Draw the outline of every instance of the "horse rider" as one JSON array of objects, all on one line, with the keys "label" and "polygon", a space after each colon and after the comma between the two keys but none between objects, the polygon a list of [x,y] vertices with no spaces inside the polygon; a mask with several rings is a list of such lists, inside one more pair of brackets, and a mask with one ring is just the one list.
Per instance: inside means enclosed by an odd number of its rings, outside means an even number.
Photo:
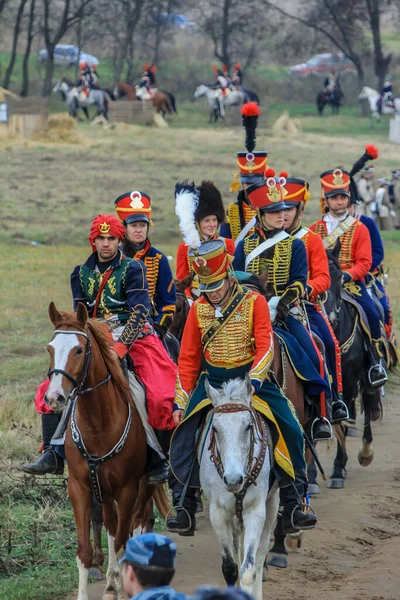
[{"label": "horse rider", "polygon": [[338,85],[338,78],[337,74],[335,70],[332,70],[326,78],[324,82],[325,89],[328,99],[333,100],[333,96],[334,92]]},{"label": "horse rider", "polygon": [[377,111],[381,114],[384,107],[385,106],[394,110],[395,110],[395,103],[393,89],[392,80],[393,82],[393,76],[387,75],[384,81],[383,86],[380,91],[380,96],[377,102]]},{"label": "horse rider", "polygon": [[395,212],[394,223],[394,229],[400,229],[400,183],[399,185],[400,177],[400,169],[395,169],[391,171],[392,174],[388,190],[390,203],[392,208]]},{"label": "horse rider", "polygon": [[234,89],[239,90],[241,90],[243,82],[243,77],[240,63],[236,63],[234,67],[234,69],[232,73],[231,83]]},{"label": "horse rider", "polygon": [[[178,374],[173,417],[178,426],[173,435],[170,450],[171,477],[170,482],[174,506],[182,504],[184,508],[168,518],[166,523],[168,530],[194,536],[195,524],[195,487],[199,485],[196,447],[201,445],[197,440],[206,414],[211,406],[205,390],[206,377],[212,386],[220,388],[223,383],[235,378],[244,378],[247,373],[251,380],[253,396],[253,407],[269,420],[274,432],[275,447],[274,453],[284,508],[283,515],[283,525],[285,532],[311,528],[316,524],[316,515],[302,512],[301,501],[307,491],[307,483],[303,435],[296,412],[279,387],[267,376],[273,357],[273,342],[271,322],[266,301],[262,294],[240,287],[231,269],[232,255],[227,251],[224,240],[218,239],[201,243],[199,247],[190,250],[189,257],[199,278],[199,289],[202,294],[191,307],[183,335],[178,367]],[[190,485],[182,498],[183,485],[189,481]]]},{"label": "horse rider", "polygon": [[[309,189],[309,183],[303,179],[291,177],[287,177],[287,173],[280,173],[280,176],[285,176],[286,182],[285,188],[287,193],[284,200],[286,204],[284,230],[292,236],[302,240],[306,248],[308,269],[308,276],[304,294],[305,307],[311,327],[324,343],[327,367],[331,378],[331,387],[333,399],[332,407],[326,406],[325,412],[333,423],[338,423],[348,417],[348,412],[342,398],[342,380],[340,347],[323,307],[323,296],[328,291],[331,281],[327,256],[321,238],[303,225],[302,220],[304,213],[304,209],[310,196]],[[325,398],[327,404],[328,397]]]},{"label": "horse rider", "polygon": [[371,217],[371,208],[372,204],[375,200],[375,196],[376,192],[373,180],[374,174],[374,165],[367,165],[361,170],[361,175],[357,182],[358,196],[360,202],[359,207],[360,213]]},{"label": "horse rider", "polygon": [[[198,280],[192,264],[189,260],[188,253],[189,249],[192,245],[191,237],[198,238],[202,241],[219,239],[218,228],[225,220],[225,210],[220,192],[211,181],[203,181],[195,193],[176,195],[176,210],[180,223],[181,230],[187,232],[186,222],[190,223],[190,235],[185,237],[185,241],[178,245],[176,260],[176,277],[179,282],[187,281],[185,293],[188,298],[198,297]],[[233,255],[234,249],[234,244],[232,240],[227,240],[227,248]],[[197,200],[192,200],[195,195]]]},{"label": "horse rider", "polygon": [[140,100],[151,98],[156,88],[155,72],[157,71],[157,67],[155,65],[151,66],[147,62],[143,68],[143,72],[138,86],[137,87],[137,98]]},{"label": "horse rider", "polygon": [[80,70],[81,72],[77,83],[77,87],[83,90],[87,90],[89,93],[91,89],[99,89],[99,77],[96,68],[99,65],[95,65],[89,66],[86,62],[80,63]]},{"label": "horse rider", "polygon": [[[258,119],[260,112],[259,106],[256,103],[253,102],[244,104],[241,110],[242,116],[242,123],[246,133],[245,140],[246,151],[237,152],[236,170],[233,181],[230,187],[230,191],[237,194],[237,198],[236,202],[232,202],[228,205],[225,222],[221,226],[221,236],[227,238],[232,238],[236,244],[245,237],[254,233],[255,216],[255,212],[251,206],[247,197],[246,190],[252,184],[263,179],[264,173],[267,166],[267,151],[254,151],[256,143],[256,131]],[[238,180],[240,174],[240,184]]]},{"label": "horse rider", "polygon": [[250,186],[247,191],[250,202],[257,212],[256,233],[240,241],[236,248],[233,266],[236,271],[245,271],[259,276],[267,270],[268,276],[267,293],[272,296],[268,303],[270,308],[272,322],[277,321],[274,330],[284,345],[296,373],[304,383],[309,397],[313,400],[318,416],[313,423],[312,438],[316,441],[332,438],[332,429],[326,414],[325,401],[325,394],[330,394],[330,387],[326,379],[324,360],[312,337],[311,333],[306,329],[307,321],[299,309],[298,304],[305,292],[308,272],[306,250],[302,241],[284,232],[284,211],[287,207],[284,201],[286,180],[284,177],[276,178],[274,169],[267,169],[264,179]]},{"label": "horse rider", "polygon": [[361,222],[350,215],[348,211],[350,198],[350,174],[344,169],[337,168],[322,173],[320,177],[321,187],[321,198],[325,215],[309,228],[322,237],[325,249],[332,249],[339,239],[341,245],[339,261],[343,274],[343,289],[358,302],[364,310],[370,327],[360,319],[368,352],[369,367],[368,372],[369,383],[372,388],[381,387],[387,380],[387,374],[382,361],[382,354],[380,349],[381,337],[381,326],[379,316],[373,302],[368,293],[365,284],[365,278],[371,268],[372,258],[371,241],[367,228]]},{"label": "horse rider", "polygon": [[378,225],[379,229],[383,231],[392,230],[394,226],[393,223],[393,215],[395,215],[389,199],[389,189],[390,181],[385,178],[378,178],[378,187],[375,196],[375,200],[372,212]]},{"label": "horse rider", "polygon": [[[80,301],[85,305],[91,318],[103,319],[112,335],[112,346],[119,359],[132,360],[134,372],[145,388],[148,416],[138,403],[138,395],[133,397],[143,423],[148,443],[148,478],[150,483],[159,483],[165,481],[168,475],[168,464],[154,437],[154,432],[173,429],[174,425],[172,414],[176,376],[176,366],[169,357],[159,337],[155,334],[151,317],[151,310],[145,266],[141,261],[124,256],[119,247],[125,236],[125,230],[121,222],[113,215],[98,215],[92,222],[89,239],[93,251],[85,263],[76,267],[71,276],[71,287],[75,311]],[[57,438],[36,463],[22,466],[24,471],[33,474],[56,473],[62,463],[63,450],[60,436],[65,432],[57,432]]]},{"label": "horse rider", "polygon": [[229,92],[229,78],[227,73],[225,73],[215,65],[212,66],[212,67],[216,76],[216,89],[217,89],[221,90],[221,94],[222,96],[226,96]]},{"label": "horse rider", "polygon": [[174,279],[168,259],[165,254],[151,244],[149,237],[149,229],[153,224],[151,218],[151,198],[146,192],[133,191],[120,195],[114,202],[117,215],[125,227],[125,235],[123,243],[123,251],[126,256],[142,261],[145,265],[151,306],[152,308],[151,315],[155,326],[162,338],[171,324],[175,312],[176,300],[176,292]]}]

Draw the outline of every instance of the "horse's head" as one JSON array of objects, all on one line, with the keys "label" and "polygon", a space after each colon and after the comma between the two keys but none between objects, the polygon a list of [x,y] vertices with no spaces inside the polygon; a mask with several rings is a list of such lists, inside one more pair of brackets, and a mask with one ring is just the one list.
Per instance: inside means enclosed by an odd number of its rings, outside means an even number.
[{"label": "horse's head", "polygon": [[208,397],[215,408],[212,423],[212,433],[215,437],[215,441],[223,467],[223,473],[222,478],[227,490],[232,493],[239,493],[245,481],[248,468],[249,457],[252,450],[252,439],[254,423],[254,416],[251,406],[252,387],[250,379],[247,374],[245,380],[237,379],[231,380],[224,384],[222,390],[215,390],[206,379],[205,387]]},{"label": "horse's head", "polygon": [[195,91],[193,97],[194,100],[198,99],[206,94],[208,94],[207,93],[209,89],[206,85],[202,84],[203,85],[198,86]]},{"label": "horse's head", "polygon": [[52,301],[49,306],[49,317],[55,328],[54,335],[47,348],[50,355],[50,367],[48,375],[50,379],[50,384],[45,397],[45,402],[55,413],[63,410],[72,391],[84,382],[89,364],[89,355],[90,345],[86,327],[88,316],[86,307],[80,302],[76,313],[60,313]]},{"label": "horse's head", "polygon": [[366,99],[368,99],[368,88],[364,86],[360,93],[358,97],[359,102],[360,101]]},{"label": "horse's head", "polygon": [[341,294],[342,288],[342,273],[339,261],[339,257],[341,248],[341,244],[339,239],[332,250],[327,250],[328,261],[331,280],[331,285],[328,291],[327,299],[324,306],[328,316],[328,318],[334,330],[337,329],[339,322],[339,312],[342,302]]},{"label": "horse's head", "polygon": [[53,89],[53,93],[57,93],[61,91],[62,87],[61,89],[62,83],[62,79],[60,79],[57,83]]}]

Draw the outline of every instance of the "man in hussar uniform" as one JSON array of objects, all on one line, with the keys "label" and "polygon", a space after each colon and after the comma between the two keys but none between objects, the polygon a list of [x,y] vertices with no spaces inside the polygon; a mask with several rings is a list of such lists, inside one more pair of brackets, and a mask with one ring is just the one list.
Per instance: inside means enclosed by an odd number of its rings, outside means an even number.
[{"label": "man in hussar uniform", "polygon": [[240,63],[236,63],[233,70],[232,75],[231,82],[234,88],[238,90],[242,88],[243,81],[243,77]]},{"label": "man in hussar uniform", "polygon": [[153,224],[151,218],[151,198],[146,192],[132,191],[120,195],[114,202],[117,214],[125,228],[125,235],[123,243],[123,251],[126,256],[142,261],[146,267],[146,273],[152,310],[151,315],[155,325],[162,333],[166,332],[172,321],[175,312],[176,296],[175,283],[168,259],[163,252],[153,246],[149,239],[149,229]]},{"label": "man in hussar uniform", "polygon": [[[131,387],[134,383],[136,392],[133,396],[146,433],[148,444],[148,478],[150,483],[158,483],[166,480],[168,473],[168,465],[155,436],[154,430],[171,430],[174,426],[172,411],[177,368],[169,357],[159,337],[155,334],[150,314],[151,310],[145,266],[141,261],[124,256],[119,247],[125,235],[125,230],[120,221],[113,215],[98,215],[92,223],[89,239],[93,251],[85,263],[76,267],[71,276],[71,286],[75,310],[80,301],[86,306],[90,317],[103,320],[112,334],[112,347],[122,361],[128,355],[132,360],[135,374],[141,381],[145,389],[146,397],[139,393],[141,386],[129,380]],[[57,444],[53,437],[52,444],[36,463],[22,466],[24,471],[33,474],[55,473],[60,470],[63,455],[60,445],[60,438],[63,432],[57,431]],[[146,399],[148,417],[144,409]]]},{"label": "man in hussar uniform", "polygon": [[276,178],[274,169],[267,169],[264,179],[250,186],[246,191],[252,205],[257,211],[256,233],[240,241],[236,248],[233,266],[236,271],[245,271],[259,276],[267,270],[268,276],[267,294],[272,296],[268,303],[270,308],[272,323],[276,321],[275,332],[285,345],[288,356],[296,373],[304,383],[306,391],[314,403],[319,416],[313,424],[312,436],[315,441],[332,438],[331,425],[326,417],[325,402],[325,394],[330,394],[330,388],[325,371],[324,360],[311,335],[304,325],[306,321],[302,316],[297,305],[305,292],[307,283],[307,259],[305,246],[301,240],[291,236],[284,231],[284,212],[287,207],[284,200],[286,180],[283,176]]},{"label": "man in hussar uniform", "polygon": [[325,215],[309,228],[320,236],[323,240],[325,249],[333,249],[339,240],[341,245],[339,261],[343,274],[343,287],[363,308],[368,319],[369,327],[360,319],[363,329],[364,339],[368,348],[368,358],[369,362],[368,377],[371,388],[381,387],[388,380],[382,357],[381,346],[381,326],[379,316],[373,302],[368,293],[365,284],[365,279],[371,267],[372,261],[371,239],[368,230],[361,222],[350,215],[348,211],[350,196],[350,173],[343,169],[337,168],[322,173],[320,177],[321,187],[321,198],[324,208]]},{"label": "man in hussar uniform", "polygon": [[[246,191],[249,186],[263,179],[264,173],[267,166],[267,151],[255,151],[256,141],[256,131],[260,110],[258,105],[253,102],[244,104],[241,110],[242,118],[242,123],[246,133],[245,142],[246,151],[241,151],[237,153],[237,169],[239,169],[239,175],[236,169],[233,182],[231,182],[230,191],[237,194],[237,200],[229,204],[227,211],[227,217],[221,228],[221,236],[227,238],[232,238],[236,245],[247,236],[254,234],[255,216],[255,212],[249,202]],[[240,184],[237,178],[240,176]]]},{"label": "man in hussar uniform", "polygon": [[327,256],[321,238],[312,232],[302,224],[304,209],[310,196],[309,189],[309,183],[303,179],[287,176],[287,173],[281,173],[286,179],[285,189],[287,193],[284,198],[286,203],[284,230],[292,236],[302,240],[306,248],[308,269],[308,276],[303,297],[308,318],[313,329],[324,343],[328,369],[331,376],[331,384],[333,400],[332,411],[327,399],[327,406],[321,407],[323,416],[327,416],[331,421],[336,423],[348,417],[348,412],[342,398],[342,381],[340,347],[324,310],[322,300],[325,293],[329,289],[331,282]]},{"label": "man in hussar uniform", "polygon": [[205,390],[205,379],[214,387],[220,388],[224,382],[238,377],[243,379],[248,372],[251,381],[253,393],[253,407],[266,417],[273,427],[275,443],[275,460],[281,478],[283,506],[283,526],[286,532],[315,527],[316,516],[302,511],[299,498],[303,498],[307,488],[306,469],[303,451],[303,434],[294,409],[283,395],[279,387],[268,379],[268,372],[273,356],[272,328],[266,299],[258,293],[244,289],[239,285],[231,269],[232,256],[226,251],[224,240],[214,240],[202,243],[199,238],[197,247],[190,250],[189,255],[199,279],[199,289],[203,294],[191,307],[183,336],[178,366],[178,374],[174,412],[175,422],[179,425],[172,438],[170,460],[174,479],[170,482],[175,506],[179,502],[184,484],[191,476],[190,483],[183,505],[191,517],[191,527],[187,514],[181,510],[167,519],[167,528],[172,531],[194,535],[195,525],[195,487],[199,485],[196,459],[196,436],[211,406]]},{"label": "man in hussar uniform", "polygon": [[157,68],[154,64],[152,67],[149,63],[146,63],[143,69],[143,71],[139,85],[136,86],[136,95],[137,99],[142,100],[146,100],[151,99],[152,96],[156,87],[155,75]]}]

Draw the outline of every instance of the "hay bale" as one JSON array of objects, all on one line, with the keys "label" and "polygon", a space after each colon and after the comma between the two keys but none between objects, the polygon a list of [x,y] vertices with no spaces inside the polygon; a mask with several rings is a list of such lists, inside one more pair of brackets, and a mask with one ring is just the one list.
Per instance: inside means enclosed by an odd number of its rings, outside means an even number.
[{"label": "hay bale", "polygon": [[297,119],[290,119],[289,114],[287,110],[285,110],[272,127],[274,137],[297,137],[302,130],[301,120]]},{"label": "hay bale", "polygon": [[50,115],[48,119],[47,129],[45,131],[38,133],[33,136],[34,140],[46,142],[78,144],[84,141],[78,130],[76,120],[64,113],[55,113]]},{"label": "hay bale", "polygon": [[155,113],[153,116],[153,124],[158,128],[165,128],[169,127],[168,123],[166,121],[160,113]]}]

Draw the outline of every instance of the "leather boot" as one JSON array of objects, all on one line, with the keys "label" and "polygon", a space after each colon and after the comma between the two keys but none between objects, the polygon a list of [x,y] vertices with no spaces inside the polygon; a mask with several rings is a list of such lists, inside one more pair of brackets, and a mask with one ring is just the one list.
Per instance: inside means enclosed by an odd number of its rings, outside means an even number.
[{"label": "leather boot", "polygon": [[293,484],[280,489],[280,500],[283,507],[282,522],[282,529],[284,534],[295,533],[301,530],[310,529],[314,528],[317,522],[317,518],[315,514],[311,512],[304,512],[304,507],[301,502],[301,498],[305,497],[306,485],[296,480]]},{"label": "leather boot", "polygon": [[379,341],[373,340],[371,345],[369,347],[370,353],[369,351],[371,365],[368,371],[368,380],[371,387],[375,389],[382,387],[386,383],[388,379],[384,361],[379,352]]},{"label": "leather boot", "polygon": [[[193,536],[196,528],[196,520],[195,516],[196,508],[196,488],[189,487],[186,492],[185,498],[183,504],[184,510],[175,507],[175,514],[171,514],[166,521],[166,526],[168,531],[178,533],[182,536],[186,537]],[[180,501],[183,487],[176,479],[171,476],[170,481],[170,486],[172,493],[173,506],[177,507]]]},{"label": "leather boot", "polygon": [[42,437],[44,449],[44,452],[40,458],[34,463],[29,463],[25,464],[21,467],[24,472],[35,475],[53,474],[62,475],[64,471],[64,459],[59,455],[58,455],[50,444],[52,438],[56,430],[61,417],[61,415],[52,413],[41,414],[42,422]]},{"label": "leather boot", "polygon": [[316,442],[319,441],[325,441],[332,438],[333,434],[332,433],[332,428],[328,420],[324,417],[320,417],[315,419],[312,425],[311,432],[312,437],[312,441]]},{"label": "leather boot", "polygon": [[165,457],[163,458],[152,448],[149,445],[147,448],[147,476],[149,484],[161,484],[165,483],[168,479],[169,473],[169,467],[167,459]]}]

